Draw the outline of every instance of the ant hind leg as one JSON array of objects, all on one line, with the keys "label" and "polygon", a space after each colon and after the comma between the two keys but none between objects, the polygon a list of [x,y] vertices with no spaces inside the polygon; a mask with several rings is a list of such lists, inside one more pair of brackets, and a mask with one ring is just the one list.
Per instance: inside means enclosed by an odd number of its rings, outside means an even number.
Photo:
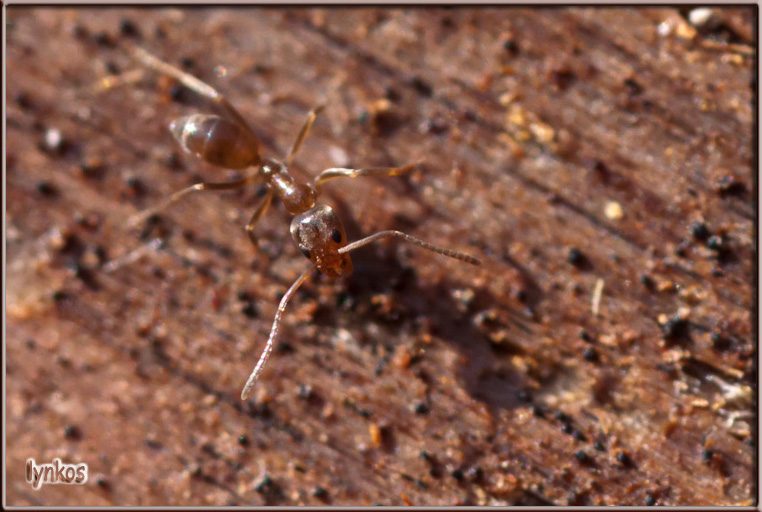
[{"label": "ant hind leg", "polygon": [[127,224],[131,227],[135,227],[144,221],[149,217],[163,210],[182,199],[193,192],[208,190],[228,190],[240,188],[259,179],[255,176],[251,176],[243,179],[222,183],[198,183],[174,193],[159,205],[142,211],[129,218]]},{"label": "ant hind leg", "polygon": [[246,121],[225,97],[213,87],[190,74],[162,60],[143,49],[138,47],[133,47],[131,52],[134,58],[141,62],[144,65],[156,71],[167,75],[177,80],[189,89],[219,105],[231,118],[247,130],[257,139],[256,135]]}]

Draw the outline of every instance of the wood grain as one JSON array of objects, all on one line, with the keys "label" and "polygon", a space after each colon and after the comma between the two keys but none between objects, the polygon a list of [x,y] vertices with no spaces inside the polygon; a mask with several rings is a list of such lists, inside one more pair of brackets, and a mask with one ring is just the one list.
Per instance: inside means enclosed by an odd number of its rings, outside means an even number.
[{"label": "wood grain", "polygon": [[[7,226],[7,503],[13,505],[445,505],[460,504],[755,505],[756,271],[755,8],[716,9],[708,25],[693,27],[682,10],[640,8],[452,9],[57,9],[8,8]],[[380,243],[356,252],[355,273],[344,281],[310,278],[286,312],[283,336],[251,400],[239,401],[240,388],[260,354],[279,298],[307,264],[288,236],[288,216],[278,204],[256,227],[262,250],[255,253],[242,230],[260,190],[200,194],[163,213],[157,223],[135,231],[124,223],[130,215],[199,180],[231,178],[184,155],[165,130],[171,119],[212,107],[150,72],[141,75],[125,49],[136,43],[222,90],[258,130],[268,156],[284,155],[311,107],[328,104],[297,158],[296,173],[305,178],[333,166],[388,166],[423,160],[422,169],[405,178],[345,180],[327,185],[323,200],[341,212],[351,240],[383,229],[397,229],[483,258],[478,270],[402,244]],[[88,463],[90,474],[85,486],[48,485],[35,492],[21,476],[26,459]],[[96,91],[109,75],[122,76],[124,84]]]}]

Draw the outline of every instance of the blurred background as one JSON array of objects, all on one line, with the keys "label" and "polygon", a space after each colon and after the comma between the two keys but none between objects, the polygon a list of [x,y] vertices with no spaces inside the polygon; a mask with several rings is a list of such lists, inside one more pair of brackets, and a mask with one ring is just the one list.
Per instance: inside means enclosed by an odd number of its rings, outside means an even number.
[{"label": "blurred background", "polygon": [[[9,7],[7,13],[6,292],[6,501],[12,505],[755,505],[756,399],[756,9],[545,8],[81,9]],[[381,242],[353,253],[356,273],[342,281],[311,277],[288,305],[278,345],[249,401],[239,400],[241,388],[264,346],[279,299],[307,264],[288,234],[289,217],[278,202],[255,228],[261,249],[255,252],[243,230],[263,187],[197,194],[135,229],[127,218],[193,182],[233,180],[241,175],[216,169],[183,152],[166,129],[172,119],[214,108],[172,80],[141,68],[128,54],[135,44],[219,88],[257,130],[267,157],[285,156],[311,107],[326,104],[292,169],[303,180],[330,166],[393,166],[422,161],[421,168],[402,178],[340,180],[326,185],[321,201],[338,211],[352,240],[391,228],[482,258],[475,268],[398,242]],[[48,463],[88,463],[86,485],[46,485],[36,492],[23,478],[26,459]]]}]

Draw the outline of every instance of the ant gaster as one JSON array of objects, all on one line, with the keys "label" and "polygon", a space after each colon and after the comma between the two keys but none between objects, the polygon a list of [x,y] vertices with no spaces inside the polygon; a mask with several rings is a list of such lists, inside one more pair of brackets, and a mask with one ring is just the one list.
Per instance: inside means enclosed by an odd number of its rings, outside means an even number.
[{"label": "ant gaster", "polygon": [[349,252],[382,238],[397,237],[431,251],[475,265],[481,264],[477,258],[445,248],[441,248],[399,231],[382,231],[348,244],[343,224],[330,206],[315,204],[323,183],[336,178],[380,175],[393,176],[402,174],[417,166],[411,165],[393,168],[368,168],[364,169],[330,168],[320,172],[312,184],[299,182],[289,173],[288,169],[322,106],[311,111],[290,152],[284,162],[261,158],[261,143],[249,125],[238,112],[217,90],[193,76],[139,48],[133,48],[133,54],[136,59],[149,68],[172,77],[191,90],[210,100],[225,112],[227,116],[195,114],[175,120],[170,125],[170,131],[185,150],[206,162],[221,168],[240,169],[254,167],[258,170],[251,176],[225,183],[199,183],[170,195],[165,202],[134,217],[133,222],[140,221],[193,192],[205,190],[225,190],[236,189],[252,183],[265,181],[267,192],[245,228],[251,241],[257,247],[253,227],[268,209],[274,195],[278,196],[288,212],[294,216],[290,229],[293,240],[312,265],[299,276],[280,301],[266,346],[244,387],[241,396],[244,400],[248,397],[272,350],[279,331],[280,322],[287,303],[299,287],[316,268],[330,277],[342,277],[351,274],[353,267]]}]

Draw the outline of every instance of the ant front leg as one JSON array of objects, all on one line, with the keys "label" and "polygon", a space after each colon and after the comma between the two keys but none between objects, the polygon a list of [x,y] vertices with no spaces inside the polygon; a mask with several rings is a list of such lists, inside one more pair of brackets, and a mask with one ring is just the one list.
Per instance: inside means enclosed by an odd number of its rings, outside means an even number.
[{"label": "ant front leg", "polygon": [[152,215],[153,215],[177,202],[191,193],[206,190],[229,190],[243,187],[259,179],[258,175],[224,183],[198,183],[172,194],[163,202],[155,207],[143,211],[135,215],[128,220],[128,225],[132,227],[136,226]]},{"label": "ant front leg", "polygon": [[317,191],[320,191],[322,184],[327,181],[339,178],[353,178],[361,176],[396,176],[404,174],[419,166],[419,164],[409,164],[404,166],[392,168],[385,167],[375,168],[356,169],[346,168],[330,168],[323,171],[314,179],[314,186]]}]

